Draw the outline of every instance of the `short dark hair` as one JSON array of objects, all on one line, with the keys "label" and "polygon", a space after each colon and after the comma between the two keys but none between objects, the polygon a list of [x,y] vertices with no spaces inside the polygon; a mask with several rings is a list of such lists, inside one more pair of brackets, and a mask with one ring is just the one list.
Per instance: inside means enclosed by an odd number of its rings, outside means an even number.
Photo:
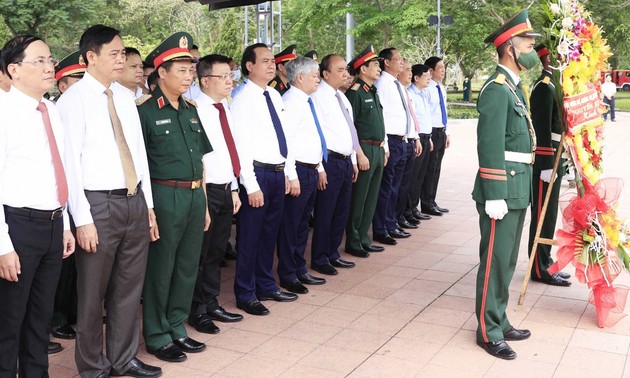
[{"label": "short dark hair", "polygon": [[195,44],[193,44],[191,49],[189,50],[199,50],[199,47]]},{"label": "short dark hair", "polygon": [[255,49],[263,47],[268,48],[267,44],[261,43],[256,43],[246,47],[243,53],[243,56],[241,62],[241,69],[244,75],[246,76],[250,75],[246,65],[247,62],[252,62],[254,65],[256,62],[256,56]]},{"label": "short dark hair", "polygon": [[331,66],[330,68],[332,58],[335,57],[339,57],[343,58],[341,55],[337,54],[329,54],[324,57],[321,61],[320,66],[320,75],[323,79],[323,72],[326,71],[330,72],[331,70]]},{"label": "short dark hair", "polygon": [[116,36],[120,36],[120,32],[116,29],[100,24],[98,24],[88,28],[81,37],[79,43],[79,48],[86,64],[89,65],[87,54],[88,51],[92,51],[99,55],[103,45],[111,42]]},{"label": "short dark hair", "polygon": [[142,57],[141,56],[140,52],[135,48],[133,47],[125,47],[126,55],[126,56],[135,55]]},{"label": "short dark hair", "polygon": [[147,86],[150,90],[151,85],[157,85],[158,83],[158,81],[159,75],[157,70],[153,70],[148,76],[147,79]]},{"label": "short dark hair", "polygon": [[425,60],[424,65],[428,66],[431,69],[435,70],[436,66],[439,62],[443,60],[443,58],[435,56],[432,56]]},{"label": "short dark hair", "polygon": [[392,59],[393,55],[393,52],[397,50],[397,49],[393,47],[389,47],[384,49],[379,52],[379,58],[381,58],[379,61],[380,68],[384,71],[385,67],[384,66],[384,60],[388,60]]},{"label": "short dark hair", "polygon": [[416,65],[412,65],[411,69],[412,73],[412,82],[415,82],[415,77],[418,76],[422,76],[424,73],[429,71],[429,67],[427,65],[421,64],[414,64]]},{"label": "short dark hair", "polygon": [[41,38],[31,35],[18,35],[7,42],[2,49],[0,55],[0,69],[9,79],[13,79],[8,70],[8,65],[22,61],[24,58],[26,49],[31,43],[42,40]]},{"label": "short dark hair", "polygon": [[153,62],[151,62],[147,60],[143,60],[143,67],[146,68],[155,68]]},{"label": "short dark hair", "polygon": [[223,55],[217,54],[209,54],[199,59],[196,68],[197,72],[197,76],[199,80],[204,76],[212,72],[213,65],[221,63],[228,64],[232,61],[229,57]]}]

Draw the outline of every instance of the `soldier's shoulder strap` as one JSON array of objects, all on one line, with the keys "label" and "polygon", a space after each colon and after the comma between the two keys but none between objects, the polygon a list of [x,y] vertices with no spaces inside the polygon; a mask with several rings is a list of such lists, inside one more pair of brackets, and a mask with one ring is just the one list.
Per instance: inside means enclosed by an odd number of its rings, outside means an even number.
[{"label": "soldier's shoulder strap", "polygon": [[274,78],[269,84],[270,87],[275,88],[277,85],[278,84],[276,80]]},{"label": "soldier's shoulder strap", "polygon": [[197,105],[195,101],[185,96],[182,96],[184,100],[185,101],[190,104],[194,106],[195,107],[197,107]]},{"label": "soldier's shoulder strap", "polygon": [[350,90],[355,91],[357,91],[361,86],[361,84],[359,83],[355,83],[350,89]]},{"label": "soldier's shoulder strap", "polygon": [[495,77],[494,83],[496,83],[502,85],[504,84],[506,80],[506,76],[504,74],[500,73],[499,72],[496,78]]},{"label": "soldier's shoulder strap", "polygon": [[135,100],[136,105],[139,106],[143,104],[151,98],[152,98],[152,95],[150,94],[146,94]]}]

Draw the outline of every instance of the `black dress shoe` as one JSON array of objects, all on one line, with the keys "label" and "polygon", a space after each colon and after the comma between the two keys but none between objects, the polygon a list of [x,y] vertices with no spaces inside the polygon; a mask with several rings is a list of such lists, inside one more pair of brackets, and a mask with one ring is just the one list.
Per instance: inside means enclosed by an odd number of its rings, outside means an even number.
[{"label": "black dress shoe", "polygon": [[422,209],[422,213],[435,216],[441,216],[444,214],[437,209],[438,208],[433,207],[431,208],[424,208]]},{"label": "black dress shoe", "polygon": [[349,248],[345,250],[345,252],[353,256],[363,258],[368,258],[370,255],[370,253],[363,249],[358,250],[350,249]]},{"label": "black dress shoe", "polygon": [[278,290],[278,291],[261,295],[258,296],[261,301],[264,300],[274,300],[280,302],[289,302],[294,301],[298,299],[298,297],[296,294],[284,292],[285,291]]},{"label": "black dress shoe", "polygon": [[207,312],[207,314],[212,320],[227,323],[237,322],[241,321],[244,317],[240,314],[232,313],[227,312],[226,310],[219,306],[218,308]]},{"label": "black dress shoe", "polygon": [[309,285],[322,285],[326,283],[326,280],[323,278],[313,276],[309,273],[308,272],[303,275],[297,276],[297,278],[302,284]]},{"label": "black dress shoe", "polygon": [[503,333],[504,339],[510,341],[517,341],[524,340],[530,337],[531,336],[531,332],[529,330],[525,329],[520,330],[512,327],[509,331]]},{"label": "black dress shoe", "polygon": [[478,340],[477,344],[485,350],[486,352],[495,357],[507,360],[511,360],[515,359],[517,355],[511,347],[504,340],[500,340],[495,342],[490,342],[486,343]]},{"label": "black dress shoe", "polygon": [[69,325],[65,324],[67,325],[52,327],[51,331],[51,335],[56,338],[63,339],[68,339],[68,340],[77,338],[76,337],[76,333],[74,329]]},{"label": "black dress shoe", "polygon": [[355,267],[355,263],[353,262],[347,261],[340,258],[340,259],[330,261],[330,263],[333,267],[349,269]]},{"label": "black dress shoe", "polygon": [[102,373],[96,376],[96,378],[110,378],[110,377],[109,373],[105,372]]},{"label": "black dress shoe", "polygon": [[364,245],[362,246],[365,251],[370,252],[382,252],[386,249],[384,247],[372,244],[371,244],[367,246]]},{"label": "black dress shoe", "polygon": [[412,235],[402,230],[396,229],[397,230],[389,231],[388,233],[390,237],[391,238],[400,239],[407,238],[411,236]]},{"label": "black dress shoe", "polygon": [[439,212],[444,213],[448,213],[449,211],[449,209],[440,207],[441,206],[436,205],[433,207],[439,211]]},{"label": "black dress shoe", "polygon": [[430,215],[422,214],[417,208],[413,208],[412,211],[412,213],[413,217],[419,220],[427,220],[431,219],[431,217]]},{"label": "black dress shoe", "polygon": [[60,343],[54,342],[49,342],[47,350],[47,354],[55,354],[60,352],[64,349],[63,348]]},{"label": "black dress shoe", "polygon": [[400,228],[407,229],[417,229],[418,227],[418,225],[417,224],[413,224],[406,220],[407,219],[402,219],[397,222]]},{"label": "black dress shoe", "polygon": [[[408,216],[405,216],[404,219],[405,220],[409,223],[413,225],[419,226],[421,222],[419,222],[421,221],[412,215]],[[399,223],[400,225],[400,220]]]},{"label": "black dress shoe", "polygon": [[202,314],[195,316],[189,317],[188,320],[189,325],[196,329],[198,332],[210,334],[215,334],[219,333],[220,329],[215,325],[210,317],[206,314]]},{"label": "black dress shoe", "polygon": [[548,285],[566,287],[571,286],[571,282],[562,278],[559,275],[555,274],[548,278],[544,277],[543,278],[539,278],[535,276],[530,276],[533,281],[544,283]]},{"label": "black dress shoe", "polygon": [[377,242],[382,244],[389,245],[396,245],[397,241],[392,238],[393,237],[388,234],[383,234],[385,235],[374,235],[373,239]]},{"label": "black dress shoe", "polygon": [[261,303],[257,300],[253,299],[249,301],[244,303],[237,303],[237,308],[242,310],[249,314],[254,315],[261,316],[269,314],[269,310]]},{"label": "black dress shoe", "polygon": [[285,282],[281,281],[280,284],[281,287],[292,293],[301,294],[308,294],[308,289],[298,280],[294,280],[296,281],[289,282]]},{"label": "black dress shoe", "polygon": [[560,272],[562,271],[555,273],[555,275],[556,275],[563,279],[568,280],[571,276],[571,274],[564,272]]},{"label": "black dress shoe", "polygon": [[181,351],[189,353],[197,353],[202,351],[206,349],[206,345],[193,339],[186,336],[179,339],[174,340],[173,342]]},{"label": "black dress shoe", "polygon": [[153,351],[149,350],[149,353],[154,354],[158,359],[169,362],[184,362],[187,358],[186,354],[176,345],[172,341],[155,350]]},{"label": "black dress shoe", "polygon": [[313,265],[312,263],[311,268],[319,273],[326,275],[337,275],[338,273],[336,269],[330,264],[318,265]]},{"label": "black dress shoe", "polygon": [[115,374],[111,374],[111,376],[120,376],[143,377],[160,377],[162,374],[162,368],[148,365],[139,360],[138,358],[134,357],[128,364],[128,369],[123,373],[119,375]]}]

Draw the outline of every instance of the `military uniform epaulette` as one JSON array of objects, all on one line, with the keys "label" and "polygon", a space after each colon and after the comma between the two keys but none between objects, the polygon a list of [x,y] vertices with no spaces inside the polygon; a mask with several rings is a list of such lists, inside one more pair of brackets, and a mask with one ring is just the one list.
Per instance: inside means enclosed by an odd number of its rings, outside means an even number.
[{"label": "military uniform epaulette", "polygon": [[547,76],[546,75],[542,81],[545,84],[549,84],[551,81],[551,79]]},{"label": "military uniform epaulette", "polygon": [[357,91],[361,86],[361,84],[359,83],[355,83],[350,89],[350,90],[355,91]]},{"label": "military uniform epaulette", "polygon": [[191,99],[184,96],[181,97],[185,100],[183,101],[185,101],[190,104],[194,106],[195,107],[197,107],[197,105],[195,101]]},{"label": "military uniform epaulette", "polygon": [[141,97],[135,100],[136,105],[139,106],[143,104],[151,98],[153,96],[150,94],[146,94]]},{"label": "military uniform epaulette", "polygon": [[506,77],[504,74],[500,73],[499,73],[495,79],[494,82],[498,84],[503,85],[505,83]]},{"label": "military uniform epaulette", "polygon": [[274,80],[272,80],[269,84],[270,87],[275,88],[277,86],[277,82]]}]

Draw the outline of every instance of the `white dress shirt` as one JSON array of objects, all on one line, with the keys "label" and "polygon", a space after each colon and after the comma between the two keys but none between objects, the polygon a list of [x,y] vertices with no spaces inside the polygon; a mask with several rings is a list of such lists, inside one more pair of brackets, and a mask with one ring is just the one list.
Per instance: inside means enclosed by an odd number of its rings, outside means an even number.
[{"label": "white dress shirt", "polygon": [[[13,86],[7,94],[0,89],[0,112],[3,116],[0,122],[0,197],[2,205],[6,205],[18,208],[25,207],[42,210],[54,210],[65,205],[59,203],[56,178],[47,136],[41,112],[36,109],[40,102],[22,92]],[[64,148],[64,132],[60,117],[54,104],[42,97],[41,101],[46,104],[53,132],[63,164]],[[8,227],[5,221],[4,211],[0,211],[0,256],[15,250],[8,232]],[[69,230],[69,219],[64,209],[64,229]],[[65,169],[68,178],[72,175]]]},{"label": "white dress shirt", "polygon": [[603,95],[607,97],[611,97],[615,95],[616,93],[616,85],[612,81],[610,82],[604,82],[601,86],[601,91]]},{"label": "white dress shirt", "polygon": [[407,114],[403,104],[399,90],[399,86],[402,91],[406,90],[400,84],[396,83],[396,78],[387,72],[382,71],[380,77],[375,83],[380,101],[383,107],[383,114],[386,134],[405,136],[407,133]]},{"label": "white dress shirt", "polygon": [[334,90],[329,84],[322,80],[319,84],[318,88],[311,96],[313,102],[315,106],[321,128],[327,144],[327,149],[345,155],[351,155],[353,164],[356,164],[356,153],[353,146],[352,138],[347,121],[340,107],[336,94],[339,93],[343,103],[347,110],[351,120],[353,123],[353,113],[351,105],[344,94],[338,90]]},{"label": "white dress shirt", "polygon": [[[205,173],[206,183],[219,184],[231,183],[231,188],[234,190],[238,188],[238,182],[234,175],[234,171],[226,141],[221,126],[219,115],[219,111],[214,105],[216,102],[202,91],[195,101],[197,105],[197,111],[205,131],[207,137],[213,147],[213,151],[204,155],[203,158]],[[225,109],[229,127],[234,138],[233,124],[234,124],[228,104],[227,99],[221,101]]]},{"label": "white dress shirt", "polygon": [[318,164],[318,171],[323,173],[322,158],[322,148],[321,141],[308,100],[309,96],[301,90],[291,85],[289,90],[282,96],[286,109],[285,123],[283,123],[288,146],[288,153],[285,170],[285,173],[290,180],[298,179],[296,168],[296,161],[311,164]]},{"label": "white dress shirt", "polygon": [[[66,91],[57,104],[65,129],[66,143],[66,161],[68,166],[69,202],[71,214],[77,227],[93,223],[89,204],[83,190],[109,190],[126,188],[124,172],[107,105],[107,96],[104,92],[106,88],[86,71],[84,77]],[[153,209],[153,204],[147,156],[139,118],[132,92],[117,83],[113,83],[109,86],[112,91],[115,108],[122,125],[123,132],[133,160],[138,180],[142,183],[142,188],[148,207]]]},{"label": "white dress shirt", "polygon": [[445,104],[445,111],[446,109],[446,105],[447,95],[445,87],[441,83],[439,84],[435,81],[431,79],[427,88],[423,89],[422,93],[426,100],[428,104],[430,110],[431,116],[431,126],[434,128],[443,128],[446,126],[442,124],[442,116],[438,92],[437,87],[439,85],[441,89]]},{"label": "white dress shirt", "polygon": [[[241,163],[241,183],[249,194],[260,190],[254,171],[253,161],[269,164],[281,164],[285,162],[285,158],[281,155],[277,136],[263,92],[266,90],[249,80],[238,95],[232,101],[230,107],[235,124],[235,140]],[[286,112],[282,98],[276,90],[267,85],[266,89],[269,93],[273,104],[284,129]]]},{"label": "white dress shirt", "polygon": [[197,83],[195,79],[192,83],[187,91],[183,95],[183,96],[193,100],[196,100],[199,95],[201,92],[201,90]]},{"label": "white dress shirt", "polygon": [[432,130],[432,122],[431,113],[426,98],[422,96],[422,92],[416,85],[412,84],[407,90],[411,97],[413,106],[413,109],[417,119],[420,126],[420,134],[431,134]]}]

